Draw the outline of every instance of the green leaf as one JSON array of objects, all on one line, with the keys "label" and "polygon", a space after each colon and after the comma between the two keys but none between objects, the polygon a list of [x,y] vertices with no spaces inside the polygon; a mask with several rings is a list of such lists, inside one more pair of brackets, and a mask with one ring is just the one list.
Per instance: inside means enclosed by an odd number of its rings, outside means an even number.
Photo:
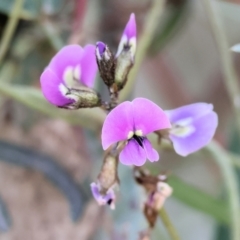
[{"label": "green leaf", "polygon": [[165,46],[173,36],[175,36],[178,31],[182,27],[186,20],[187,19],[190,2],[189,0],[182,0],[184,1],[179,1],[173,4],[169,5],[168,4],[167,10],[168,10],[165,14],[165,18],[161,19],[162,23],[160,25],[159,29],[156,33],[152,41],[152,43],[149,50],[152,55],[156,54],[160,50]]},{"label": "green leaf", "polygon": [[13,85],[4,83],[0,83],[0,93],[13,99],[27,106],[28,107],[52,117],[61,118],[65,120],[74,125],[79,125],[94,131],[100,131],[103,122],[105,118],[105,114],[102,110],[97,108],[91,109],[69,110],[64,109],[60,109],[52,105],[45,100],[40,91],[36,88],[18,85]]},{"label": "green leaf", "polygon": [[170,176],[168,182],[171,187],[173,187],[173,197],[174,197],[184,203],[191,207],[203,212],[213,217],[214,218],[218,221],[224,224],[230,224],[229,213],[227,206],[227,202],[217,199],[210,195],[200,190],[195,187],[188,184],[182,181],[182,180],[175,176]]}]

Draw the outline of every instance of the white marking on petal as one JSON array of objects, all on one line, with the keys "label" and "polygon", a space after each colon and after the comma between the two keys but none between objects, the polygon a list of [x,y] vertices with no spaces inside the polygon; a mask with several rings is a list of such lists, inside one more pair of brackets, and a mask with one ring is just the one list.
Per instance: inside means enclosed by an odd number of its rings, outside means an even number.
[{"label": "white marking on petal", "polygon": [[67,66],[63,74],[63,78],[64,82],[66,85],[66,86],[70,87],[72,85],[73,73],[74,68],[72,66],[68,66],[68,68]]},{"label": "white marking on petal", "polygon": [[195,127],[191,125],[187,126],[172,126],[174,127],[170,130],[170,134],[172,134],[176,136],[184,138],[190,136],[194,131],[195,133]]},{"label": "white marking on petal", "polygon": [[128,42],[128,39],[126,35],[123,35],[119,44],[117,54],[116,52],[116,57],[118,57],[124,48],[124,44],[125,46]]},{"label": "white marking on petal", "polygon": [[72,88],[78,84],[80,80],[81,76],[81,69],[79,65],[78,65],[74,67],[70,66],[66,67],[66,68],[63,74],[63,79],[65,84],[68,88]]},{"label": "white marking on petal", "polygon": [[131,139],[133,137],[134,133],[135,132],[131,131],[128,133],[127,139]]},{"label": "white marking on petal", "polygon": [[190,125],[193,121],[193,118],[189,117],[189,118],[182,119],[178,121],[174,122],[174,125],[180,126],[183,127],[181,126],[186,126]]},{"label": "white marking on petal", "polygon": [[135,133],[135,135],[139,136],[143,136],[143,134],[142,130],[136,130]]},{"label": "white marking on petal", "polygon": [[73,76],[74,80],[76,80],[80,81],[81,75],[81,68],[78,64],[77,67],[76,65],[73,71]]},{"label": "white marking on petal", "polygon": [[102,60],[102,58],[99,51],[99,48],[97,46],[96,51],[97,59],[100,60]]},{"label": "white marking on petal", "polygon": [[69,94],[69,90],[64,84],[60,84],[59,87],[59,91],[61,92],[62,96],[67,97],[65,98],[71,99],[77,101],[79,100],[79,97],[75,96],[77,95]]}]

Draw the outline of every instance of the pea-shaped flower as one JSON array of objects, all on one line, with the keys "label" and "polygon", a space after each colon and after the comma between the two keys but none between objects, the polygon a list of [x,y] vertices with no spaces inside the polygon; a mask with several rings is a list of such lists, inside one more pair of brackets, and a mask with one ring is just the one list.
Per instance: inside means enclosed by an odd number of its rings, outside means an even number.
[{"label": "pea-shaped flower", "polygon": [[102,141],[103,149],[105,150],[113,144],[122,141],[126,141],[126,144],[120,154],[119,157],[120,162],[126,165],[133,165],[140,166],[144,164],[147,158],[150,162],[159,161],[159,155],[153,147],[147,138],[147,134],[151,133],[157,130],[165,129],[171,127],[170,121],[164,111],[154,103],[147,99],[141,98],[137,98],[131,102],[127,101],[122,103],[112,110],[107,116],[103,125],[102,132]]},{"label": "pea-shaped flower", "polygon": [[218,124],[218,118],[217,114],[213,110],[213,105],[205,103],[196,103],[177,108],[177,109],[165,111],[169,118],[172,124],[172,128],[169,132],[169,137],[173,144],[174,149],[179,155],[186,156],[189,154],[199,150],[210,142],[214,135]]},{"label": "pea-shaped flower", "polygon": [[[94,84],[94,81],[97,69],[97,66],[95,54],[95,45],[88,45],[83,48],[78,45],[69,45],[62,48],[52,59],[42,74],[40,78],[41,86],[43,94],[48,101],[54,105],[61,107],[71,106],[73,104],[79,101],[80,97],[78,96],[83,93],[79,89],[79,87],[83,86],[91,88]],[[94,98],[95,93],[90,91],[90,88],[87,92],[88,96],[91,95],[90,97]],[[87,91],[84,88],[85,96]]]}]

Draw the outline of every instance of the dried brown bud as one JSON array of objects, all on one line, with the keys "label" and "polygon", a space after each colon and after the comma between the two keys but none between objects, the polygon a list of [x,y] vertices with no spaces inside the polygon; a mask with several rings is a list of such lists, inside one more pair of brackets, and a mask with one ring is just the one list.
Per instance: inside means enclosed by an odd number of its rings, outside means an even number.
[{"label": "dried brown bud", "polygon": [[98,177],[98,181],[101,187],[101,192],[104,193],[107,191],[109,190],[107,189],[113,188],[113,186],[118,184],[119,182],[118,176],[117,173],[118,159],[110,154],[108,154],[105,158],[103,163],[101,171]]}]

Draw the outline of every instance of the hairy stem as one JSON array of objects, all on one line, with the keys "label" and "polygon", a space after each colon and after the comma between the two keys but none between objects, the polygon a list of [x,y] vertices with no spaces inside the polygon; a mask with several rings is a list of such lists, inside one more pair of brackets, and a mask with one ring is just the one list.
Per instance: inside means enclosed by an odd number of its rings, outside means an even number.
[{"label": "hairy stem", "polygon": [[238,78],[234,68],[234,65],[228,45],[226,36],[222,27],[222,25],[217,12],[217,7],[214,1],[208,0],[204,0],[205,9],[209,19],[212,29],[212,30],[216,43],[219,53],[224,76],[224,83],[231,101],[232,106],[235,116],[236,122],[236,126],[239,134],[240,136],[240,87],[238,83]]},{"label": "hairy stem", "polygon": [[1,67],[1,63],[6,54],[8,49],[14,33],[17,26],[18,21],[21,13],[22,7],[24,1],[22,0],[15,0],[15,2],[13,6],[12,11],[10,15],[9,19],[3,33],[2,41],[0,43],[0,65]]},{"label": "hairy stem", "polygon": [[180,239],[176,230],[172,224],[170,219],[165,209],[163,208],[161,208],[160,212],[159,210],[159,215],[164,225],[170,236],[172,240],[180,240]]},{"label": "hairy stem", "polygon": [[133,88],[136,77],[139,72],[141,66],[145,56],[146,56],[149,47],[151,43],[157,28],[159,26],[160,18],[163,12],[165,3],[165,0],[153,0],[151,8],[146,18],[146,22],[142,33],[140,38],[138,42],[137,52],[136,54],[135,63],[133,69],[130,71],[127,83],[123,90],[121,92],[120,97],[120,101],[126,100],[129,96]]}]

